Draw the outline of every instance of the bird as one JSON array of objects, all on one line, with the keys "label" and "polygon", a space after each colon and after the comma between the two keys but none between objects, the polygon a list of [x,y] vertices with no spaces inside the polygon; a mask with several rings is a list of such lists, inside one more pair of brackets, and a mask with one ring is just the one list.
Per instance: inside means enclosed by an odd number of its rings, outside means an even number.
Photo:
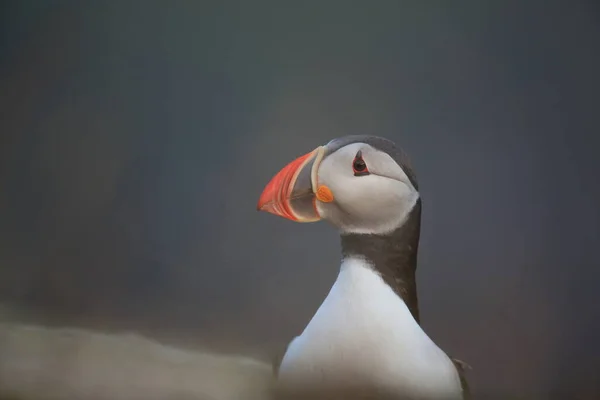
[{"label": "bird", "polygon": [[[378,393],[385,399],[471,399],[465,375],[467,364],[446,354],[421,327],[415,278],[419,243],[422,205],[416,174],[406,153],[392,141],[383,137],[364,135],[352,135],[337,138],[295,159],[279,171],[264,188],[259,198],[257,209],[299,223],[327,221],[339,231],[341,242],[341,262],[338,275],[329,292],[302,332],[289,343],[282,358],[275,363],[274,372],[280,393]],[[367,395],[359,398],[374,398]]]}]

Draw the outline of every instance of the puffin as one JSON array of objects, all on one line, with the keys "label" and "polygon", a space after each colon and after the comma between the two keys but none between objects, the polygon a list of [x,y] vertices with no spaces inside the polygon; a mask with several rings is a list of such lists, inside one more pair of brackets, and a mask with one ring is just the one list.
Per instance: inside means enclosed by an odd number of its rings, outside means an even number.
[{"label": "puffin", "polygon": [[275,362],[274,371],[279,398],[350,398],[463,400],[472,398],[465,376],[468,365],[446,354],[425,332],[420,323],[415,274],[419,241],[422,204],[416,175],[405,152],[392,141],[378,136],[355,135],[337,138],[297,158],[279,171],[263,189],[256,209],[296,222],[305,223],[325,220],[339,230],[341,242],[341,262],[338,275],[329,292],[302,332],[288,344],[283,356]]}]

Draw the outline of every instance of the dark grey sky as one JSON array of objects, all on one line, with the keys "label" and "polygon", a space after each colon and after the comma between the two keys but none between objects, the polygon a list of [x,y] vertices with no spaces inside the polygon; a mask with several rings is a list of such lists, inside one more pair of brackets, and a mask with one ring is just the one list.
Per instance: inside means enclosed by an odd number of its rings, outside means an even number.
[{"label": "dark grey sky", "polygon": [[259,194],[272,175],[288,161],[337,136],[367,133],[388,137],[404,147],[414,161],[425,205],[418,277],[423,325],[442,349],[474,366],[469,378],[476,393],[600,395],[596,379],[600,368],[600,300],[598,147],[600,72],[600,11],[594,2],[531,1],[525,2],[330,2],[313,3],[210,2],[49,2],[25,1],[3,2],[0,17],[0,301],[45,315],[39,322],[138,330],[147,334],[243,348],[266,348],[286,341],[299,332],[325,296],[337,272],[339,252],[337,233],[327,224],[295,224],[254,210]]}]

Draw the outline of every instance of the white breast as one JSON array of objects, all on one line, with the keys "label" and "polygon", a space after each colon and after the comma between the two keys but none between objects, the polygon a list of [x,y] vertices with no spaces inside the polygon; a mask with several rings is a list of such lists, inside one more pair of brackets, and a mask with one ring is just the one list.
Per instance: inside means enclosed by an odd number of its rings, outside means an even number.
[{"label": "white breast", "polygon": [[460,380],[454,365],[444,352],[433,342],[415,321],[405,303],[363,259],[350,258],[343,261],[338,277],[329,294],[301,335],[295,338],[289,346],[280,366],[279,381],[285,385],[340,385],[357,384],[363,382],[421,398],[461,398]]}]

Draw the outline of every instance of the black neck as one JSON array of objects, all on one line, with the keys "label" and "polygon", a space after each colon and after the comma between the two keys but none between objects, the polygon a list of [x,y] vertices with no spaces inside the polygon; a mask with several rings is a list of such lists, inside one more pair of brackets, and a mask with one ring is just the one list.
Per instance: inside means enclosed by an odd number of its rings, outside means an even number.
[{"label": "black neck", "polygon": [[411,312],[415,320],[419,323],[419,314],[415,274],[416,272],[418,247],[420,234],[421,200],[419,199],[413,208],[404,224],[391,233],[385,235],[363,234],[342,234],[341,238],[343,259],[350,256],[361,256],[367,259],[381,275],[384,280],[403,300]]}]

